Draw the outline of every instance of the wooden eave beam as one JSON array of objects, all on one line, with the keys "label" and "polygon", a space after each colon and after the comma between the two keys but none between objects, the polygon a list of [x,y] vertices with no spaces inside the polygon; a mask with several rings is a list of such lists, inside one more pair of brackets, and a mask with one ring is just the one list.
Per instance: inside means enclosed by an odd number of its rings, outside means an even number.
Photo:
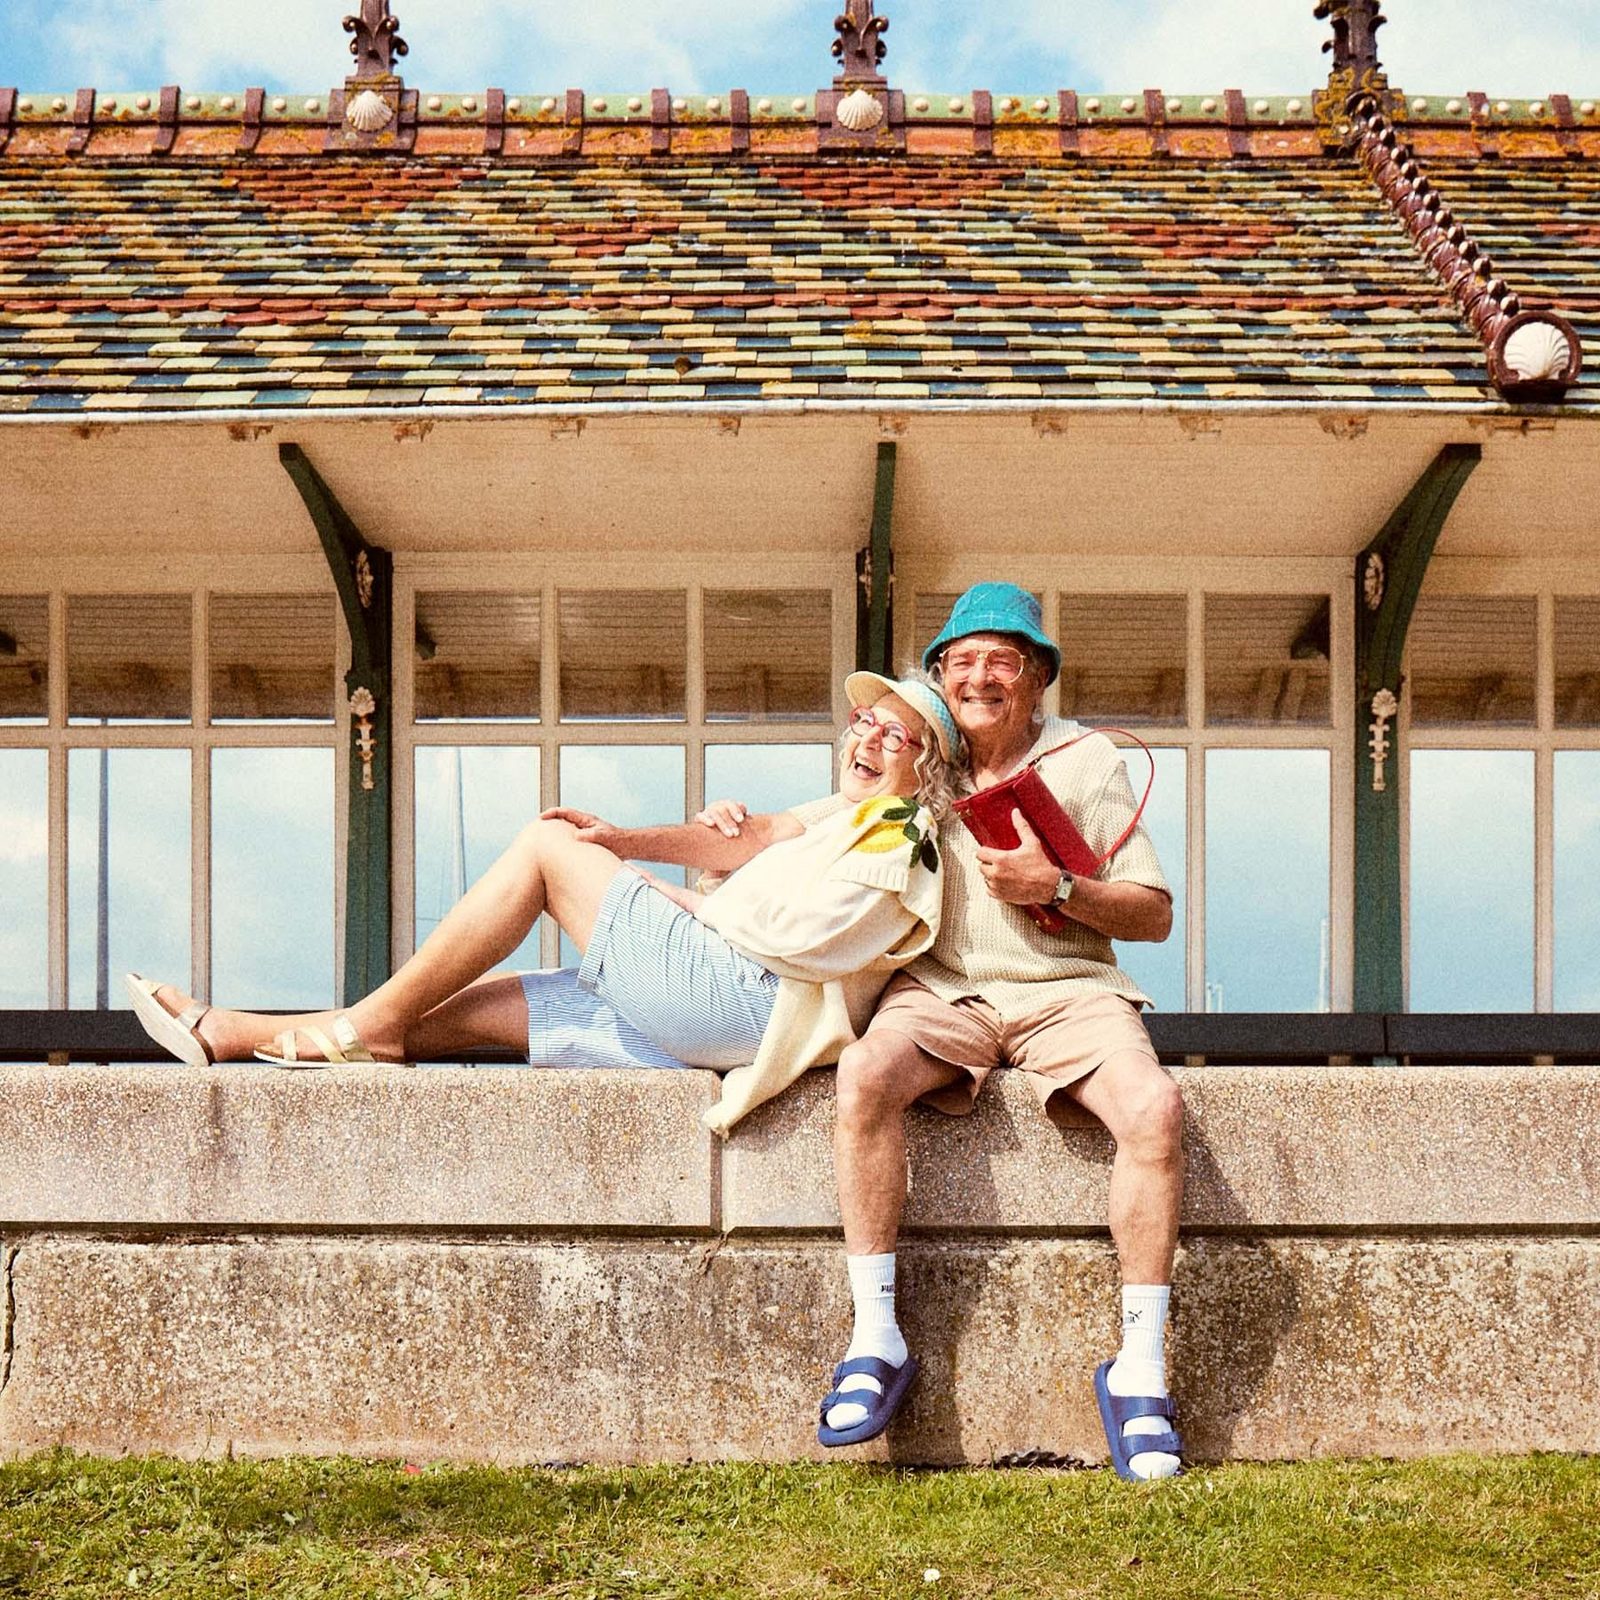
[{"label": "wooden eave beam", "polygon": [[892,526],[897,450],[895,442],[878,443],[872,521],[868,544],[857,555],[857,668],[892,676],[892,621],[891,604],[893,579]]},{"label": "wooden eave beam", "polygon": [[344,964],[341,1003],[348,1005],[380,984],[391,971],[392,827],[391,823],[392,555],[366,539],[298,445],[280,444],[279,461],[293,481],[316,529],[338,593],[351,643],[351,666],[346,675],[350,720]]},{"label": "wooden eave beam", "polygon": [[1355,827],[1354,1010],[1400,1011],[1404,1003],[1400,844],[1405,750],[1398,715],[1407,632],[1431,556],[1458,495],[1481,458],[1480,445],[1452,444],[1443,449],[1355,562]]}]

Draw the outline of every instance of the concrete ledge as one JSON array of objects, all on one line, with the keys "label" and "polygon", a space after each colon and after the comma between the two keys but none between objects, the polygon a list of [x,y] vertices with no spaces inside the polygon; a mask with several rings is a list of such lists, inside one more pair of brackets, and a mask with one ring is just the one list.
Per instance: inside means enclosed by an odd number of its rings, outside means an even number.
[{"label": "concrete ledge", "polygon": [[[786,1231],[837,1228],[831,1155],[832,1073],[815,1072],[718,1142],[698,1122],[718,1091],[711,1073],[360,1069],[294,1074],[250,1069],[0,1067],[0,1224],[122,1226],[446,1227]],[[1600,1068],[1206,1068],[1178,1073],[1188,1107],[1186,1225],[1192,1228],[1573,1227],[1600,1221],[1600,1141],[1576,1135],[1600,1125]],[[1079,1112],[1049,1122],[1015,1074],[998,1073],[972,1118],[917,1111],[910,1120],[912,1188],[907,1223],[916,1230],[1103,1230],[1112,1145],[1101,1127]]]},{"label": "concrete ledge", "polygon": [[713,1138],[698,1120],[718,1092],[714,1075],[700,1072],[352,1069],[305,1073],[234,1067],[203,1071],[174,1068],[0,1067],[0,1224],[289,1226],[294,1227],[449,1226],[710,1229],[713,1224]]},{"label": "concrete ledge", "polygon": [[[1174,1072],[1185,1094],[1188,1173],[1183,1220],[1188,1228],[1576,1226],[1600,1221],[1600,1141],[1584,1135],[1600,1124],[1600,1070],[1592,1068],[1205,1068]],[[1101,1126],[1076,1108],[1047,1120],[1019,1075],[1001,1072],[987,1085],[977,1113],[961,1119],[924,1111],[910,1118],[908,1226],[921,1230],[1078,1230],[1104,1227],[1112,1145]],[[814,1073],[736,1129],[724,1152],[723,1227],[739,1231],[835,1228],[839,1220],[832,1179],[832,1089],[829,1074]]]},{"label": "concrete ledge", "polygon": [[[847,1332],[848,1306],[838,1249],[824,1242],[730,1243],[714,1256],[688,1242],[625,1240],[596,1244],[263,1240],[145,1245],[42,1236],[23,1243],[13,1265],[15,1358],[0,1400],[0,1454],[63,1446],[98,1452],[336,1452],[516,1462],[815,1458],[815,1405]],[[1592,1312],[1600,1293],[1600,1240],[1238,1240],[1209,1237],[1183,1249],[1176,1279],[1171,1375],[1195,1459],[1600,1449]],[[854,1455],[921,1463],[983,1462],[1034,1449],[1090,1463],[1105,1457],[1088,1377],[1116,1339],[1115,1267],[1109,1247],[1091,1240],[921,1241],[903,1253],[907,1333],[926,1370],[891,1438]]]}]

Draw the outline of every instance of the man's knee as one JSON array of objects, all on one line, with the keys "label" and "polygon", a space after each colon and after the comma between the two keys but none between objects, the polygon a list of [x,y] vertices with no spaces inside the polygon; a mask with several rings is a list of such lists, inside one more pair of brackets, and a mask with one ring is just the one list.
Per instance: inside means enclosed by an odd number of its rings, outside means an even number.
[{"label": "man's knee", "polygon": [[921,1092],[920,1086],[908,1081],[920,1052],[910,1040],[885,1030],[867,1035],[844,1049],[838,1061],[836,1094],[838,1119],[847,1124],[868,1121],[883,1115],[904,1110]]},{"label": "man's knee", "polygon": [[1116,1063],[1114,1095],[1104,1117],[1119,1146],[1134,1146],[1151,1159],[1181,1159],[1184,1112],[1182,1093],[1175,1081],[1154,1061],[1142,1056],[1128,1056]]}]

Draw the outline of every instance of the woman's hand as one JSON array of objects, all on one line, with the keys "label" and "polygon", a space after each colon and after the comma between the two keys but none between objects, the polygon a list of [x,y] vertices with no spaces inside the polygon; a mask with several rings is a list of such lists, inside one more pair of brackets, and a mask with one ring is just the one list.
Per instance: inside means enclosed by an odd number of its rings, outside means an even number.
[{"label": "woman's hand", "polygon": [[632,868],[652,887],[688,913],[694,914],[707,896],[663,879],[645,869],[636,866]]},{"label": "woman's hand", "polygon": [[697,814],[694,820],[704,826],[714,828],[728,838],[738,838],[749,815],[747,808],[742,803],[732,800],[717,800],[709,804]]}]

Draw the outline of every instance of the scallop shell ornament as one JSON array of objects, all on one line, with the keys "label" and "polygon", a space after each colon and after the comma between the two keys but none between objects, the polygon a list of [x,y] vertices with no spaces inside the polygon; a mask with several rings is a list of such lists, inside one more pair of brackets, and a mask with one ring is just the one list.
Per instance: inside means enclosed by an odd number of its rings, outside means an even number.
[{"label": "scallop shell ornament", "polygon": [[884,121],[885,111],[883,103],[865,89],[857,88],[837,105],[836,113],[837,121],[852,132],[868,132],[877,128]]},{"label": "scallop shell ornament", "polygon": [[1566,372],[1571,356],[1571,348],[1565,333],[1552,323],[1541,321],[1527,322],[1510,334],[1504,349],[1504,362],[1519,381],[1528,382],[1557,378]]},{"label": "scallop shell ornament", "polygon": [[346,111],[346,120],[356,131],[364,133],[376,133],[385,128],[392,119],[393,113],[383,97],[368,88],[356,97]]}]

